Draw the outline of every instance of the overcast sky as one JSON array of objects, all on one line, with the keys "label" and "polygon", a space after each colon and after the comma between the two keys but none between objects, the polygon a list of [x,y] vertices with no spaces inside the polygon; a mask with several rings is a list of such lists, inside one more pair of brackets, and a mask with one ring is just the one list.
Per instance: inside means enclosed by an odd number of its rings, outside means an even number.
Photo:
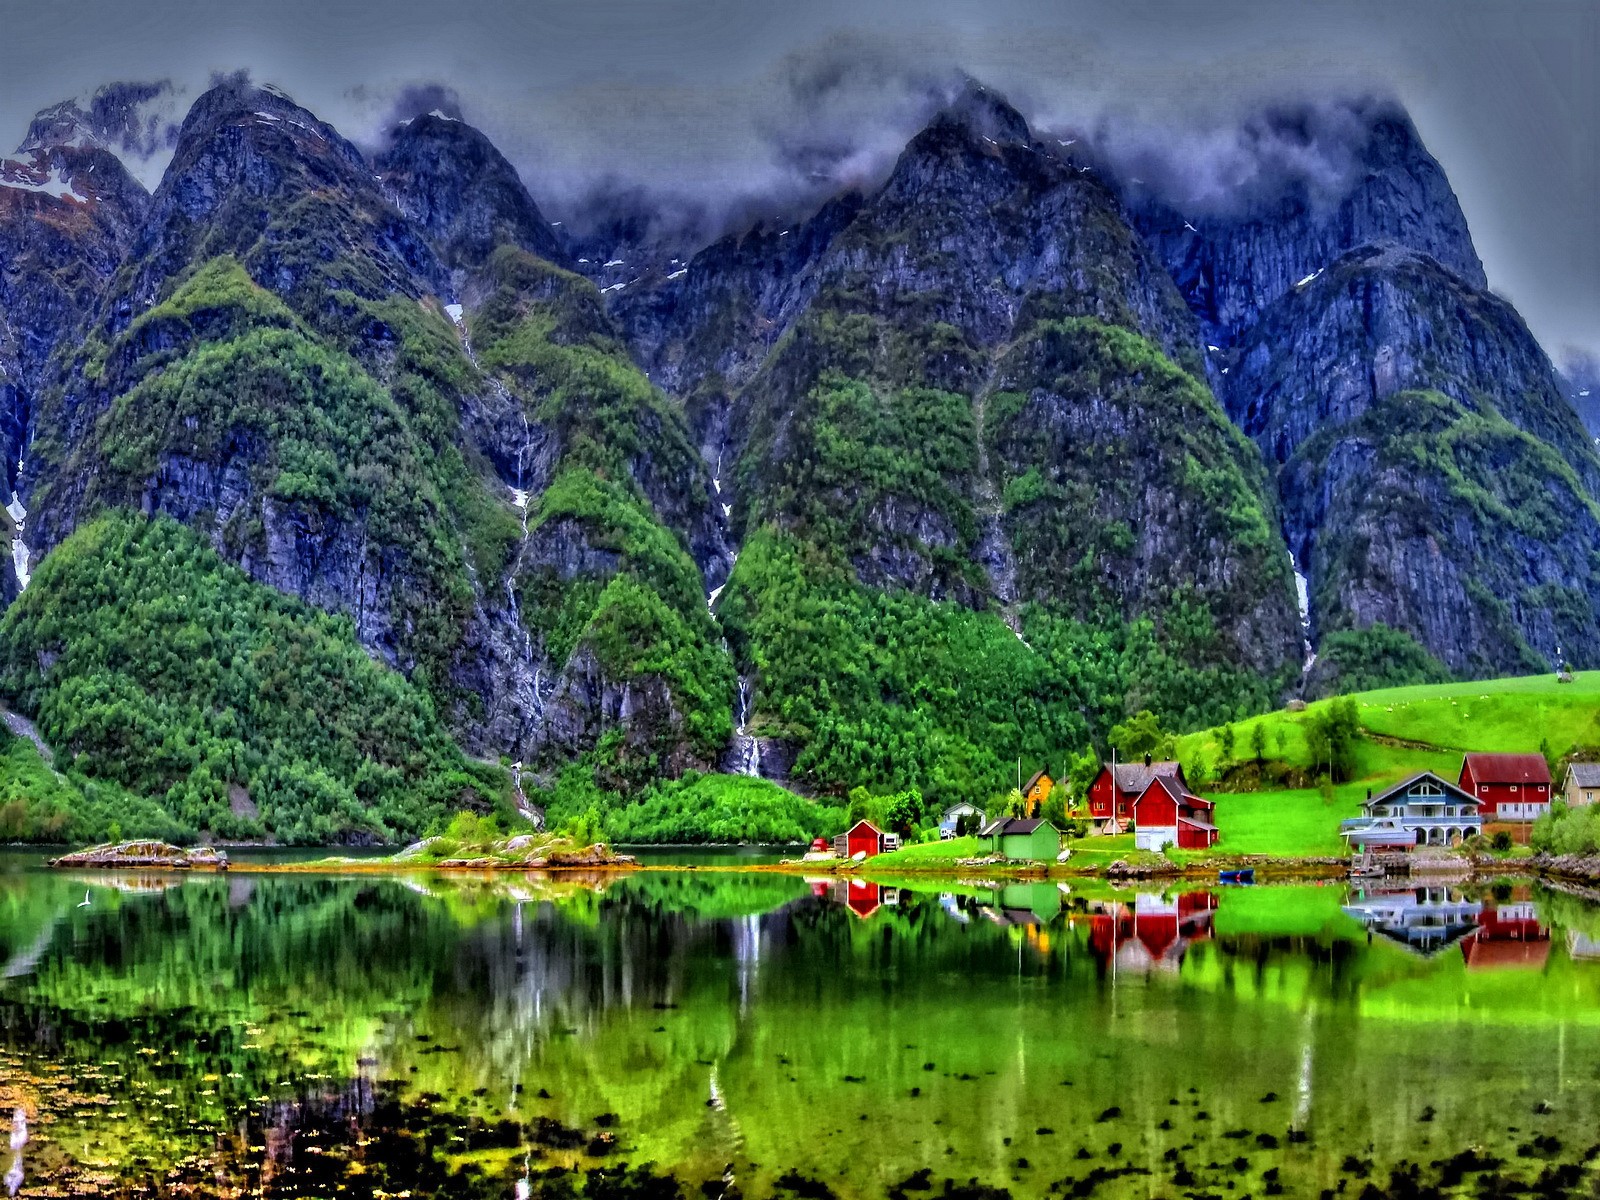
[{"label": "overcast sky", "polygon": [[1222,0],[1204,5],[1167,0],[979,0],[781,0],[390,0],[357,4],[346,0],[74,0],[70,5],[0,0],[0,145],[15,146],[35,110],[110,81],[171,78],[191,101],[213,72],[248,68],[259,82],[274,82],[358,141],[375,136],[408,86],[438,83],[456,91],[464,115],[496,139],[552,214],[569,217],[576,198],[603,176],[730,207],[755,194],[792,188],[809,163],[826,162],[829,174],[869,173],[903,136],[929,89],[960,68],[1006,92],[1030,117],[1064,127],[1128,120],[1179,130],[1194,144],[1216,144],[1231,120],[1265,101],[1379,90],[1401,98],[1456,187],[1493,287],[1513,300],[1555,357],[1572,344],[1600,353],[1600,0],[1319,0]]}]

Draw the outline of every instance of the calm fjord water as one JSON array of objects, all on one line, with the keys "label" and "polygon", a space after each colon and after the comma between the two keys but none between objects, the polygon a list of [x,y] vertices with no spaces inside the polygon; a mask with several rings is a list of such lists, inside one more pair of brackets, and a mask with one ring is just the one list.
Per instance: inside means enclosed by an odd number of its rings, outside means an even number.
[{"label": "calm fjord water", "polygon": [[1175,1197],[1406,1191],[1410,1162],[1422,1182],[1479,1195],[1520,1178],[1553,1195],[1593,1187],[1600,1124],[1600,909],[1524,884],[1470,891],[1349,891],[1343,885],[1137,893],[1096,884],[883,888],[771,875],[684,871],[578,882],[528,878],[53,875],[16,855],[0,861],[0,1126],[11,1133],[5,1188],[18,1194],[484,1195],[897,1197],[918,1193]]}]

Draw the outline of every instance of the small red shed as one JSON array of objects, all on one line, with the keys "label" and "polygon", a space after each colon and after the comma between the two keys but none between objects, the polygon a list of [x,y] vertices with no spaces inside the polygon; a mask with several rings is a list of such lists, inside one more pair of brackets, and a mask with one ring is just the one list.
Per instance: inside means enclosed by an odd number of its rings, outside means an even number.
[{"label": "small red shed", "polygon": [[1546,760],[1539,754],[1472,753],[1465,755],[1457,785],[1478,800],[1480,814],[1486,822],[1501,821],[1528,822],[1548,813],[1552,795],[1552,779]]},{"label": "small red shed", "polygon": [[863,818],[855,823],[841,838],[843,842],[842,852],[845,857],[852,858],[858,853],[864,853],[868,858],[884,852],[885,846],[885,834],[869,821]]}]

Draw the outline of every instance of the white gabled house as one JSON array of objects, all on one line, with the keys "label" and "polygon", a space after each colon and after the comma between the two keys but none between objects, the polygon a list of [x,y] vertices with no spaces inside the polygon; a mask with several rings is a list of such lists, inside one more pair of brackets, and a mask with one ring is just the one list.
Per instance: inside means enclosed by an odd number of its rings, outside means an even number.
[{"label": "white gabled house", "polygon": [[1482,831],[1483,820],[1476,797],[1433,772],[1424,772],[1400,782],[1377,796],[1370,795],[1363,805],[1363,816],[1341,822],[1340,833],[1353,850],[1409,850],[1419,846],[1450,846]]}]

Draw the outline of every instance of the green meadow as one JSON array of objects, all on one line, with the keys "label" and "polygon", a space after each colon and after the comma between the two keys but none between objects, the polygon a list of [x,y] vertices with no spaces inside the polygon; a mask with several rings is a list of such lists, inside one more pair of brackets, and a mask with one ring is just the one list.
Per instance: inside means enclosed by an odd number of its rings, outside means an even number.
[{"label": "green meadow", "polygon": [[[1352,778],[1333,787],[1331,798],[1315,788],[1234,793],[1203,788],[1201,792],[1217,802],[1216,819],[1223,836],[1217,849],[1232,854],[1324,855],[1342,852],[1337,822],[1357,814],[1368,789],[1377,790],[1426,769],[1455,780],[1466,752],[1545,752],[1555,759],[1600,744],[1600,671],[1562,683],[1552,675],[1386,689],[1354,694],[1362,735],[1354,751]],[[1306,734],[1307,722],[1334,702],[1323,699],[1298,712],[1282,710],[1233,723],[1234,761],[1251,760],[1255,728],[1263,727],[1266,760],[1312,769]],[[1214,772],[1222,760],[1221,726],[1178,738],[1178,756],[1186,765],[1203,764]]]}]

